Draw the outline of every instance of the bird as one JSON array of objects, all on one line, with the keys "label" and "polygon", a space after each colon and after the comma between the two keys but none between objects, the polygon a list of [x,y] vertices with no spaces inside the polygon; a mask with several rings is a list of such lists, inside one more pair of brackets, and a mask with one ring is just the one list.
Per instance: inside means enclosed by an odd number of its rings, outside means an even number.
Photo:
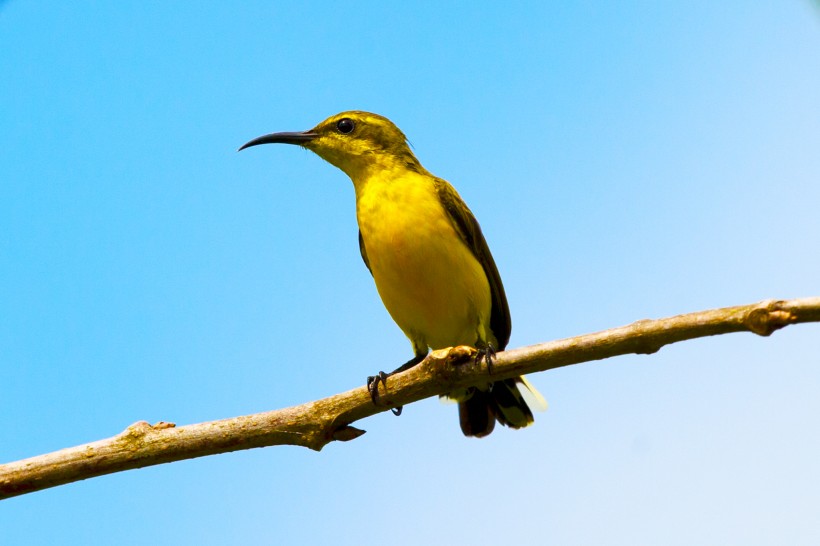
[{"label": "bird", "polygon": [[[239,150],[263,144],[279,143],[296,145],[311,151],[342,171],[352,180],[355,191],[359,249],[363,260],[373,278],[382,301],[390,315],[411,342],[414,357],[388,375],[382,372],[366,380],[373,402],[377,402],[379,382],[386,384],[387,376],[410,368],[423,360],[430,350],[465,345],[477,348],[477,359],[484,358],[490,368],[496,351],[505,350],[511,334],[511,317],[500,275],[477,220],[452,185],[428,172],[415,156],[404,133],[386,117],[365,111],[346,111],[329,117],[308,131],[269,133],[247,142]],[[547,406],[535,388],[522,376],[450,392],[445,396],[458,402],[460,428],[467,437],[485,437],[493,431],[496,421],[514,429],[526,427],[534,422],[532,410],[522,394],[522,387],[536,410]],[[401,407],[393,409],[397,416]]]}]

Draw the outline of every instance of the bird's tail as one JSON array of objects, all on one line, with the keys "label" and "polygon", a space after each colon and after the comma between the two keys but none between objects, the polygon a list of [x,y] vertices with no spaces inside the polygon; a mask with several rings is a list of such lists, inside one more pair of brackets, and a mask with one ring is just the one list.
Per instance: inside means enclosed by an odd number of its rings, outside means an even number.
[{"label": "bird's tail", "polygon": [[[496,420],[503,425],[516,429],[526,427],[534,422],[532,409],[541,410],[546,409],[546,402],[539,392],[522,376],[512,379],[507,379],[493,383],[491,390],[482,390],[474,387],[467,392],[467,398],[459,396],[459,415],[461,428],[465,436],[483,437],[489,435],[493,431]],[[520,386],[524,387],[529,402],[522,393]]]}]

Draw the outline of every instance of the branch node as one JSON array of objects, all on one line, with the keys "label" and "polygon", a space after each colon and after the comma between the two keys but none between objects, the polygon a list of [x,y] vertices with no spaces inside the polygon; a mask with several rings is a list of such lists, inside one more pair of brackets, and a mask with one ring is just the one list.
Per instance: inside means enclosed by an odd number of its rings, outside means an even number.
[{"label": "branch node", "polygon": [[639,341],[638,345],[635,350],[635,354],[649,355],[657,352],[661,349],[663,345],[647,343],[642,343]]},{"label": "branch node", "polygon": [[784,309],[784,302],[780,301],[774,301],[769,303],[766,307],[759,307],[750,311],[743,321],[744,325],[752,332],[761,336],[769,336],[775,331],[796,322],[798,317],[788,310]]},{"label": "branch node", "polygon": [[634,353],[648,355],[658,352],[663,347],[664,343],[652,342],[647,338],[645,333],[647,329],[651,328],[653,321],[648,319],[641,319],[633,323],[631,327],[638,331],[638,333],[635,338],[635,346]]},{"label": "branch node", "polygon": [[447,364],[454,365],[460,364],[473,358],[476,352],[476,349],[472,347],[462,345],[462,346],[453,347],[445,350],[447,355],[445,357]]},{"label": "branch node", "polygon": [[135,438],[143,436],[153,428],[151,424],[143,420],[134,423],[128,426],[121,434],[121,436]]},{"label": "branch node", "polygon": [[150,426],[155,430],[159,430],[171,428],[175,428],[176,424],[171,422],[159,421]]},{"label": "branch node", "polygon": [[472,369],[473,362],[476,352],[475,348],[467,346],[457,346],[438,350],[431,351],[423,362],[427,373],[432,376],[436,377],[439,383],[449,384],[465,373],[469,374]]},{"label": "branch node", "polygon": [[159,421],[153,425],[143,420],[134,423],[130,425],[122,432],[116,438],[121,444],[128,445],[130,449],[135,449],[142,444],[146,436],[150,433],[156,431],[172,428],[176,426],[174,423]]}]

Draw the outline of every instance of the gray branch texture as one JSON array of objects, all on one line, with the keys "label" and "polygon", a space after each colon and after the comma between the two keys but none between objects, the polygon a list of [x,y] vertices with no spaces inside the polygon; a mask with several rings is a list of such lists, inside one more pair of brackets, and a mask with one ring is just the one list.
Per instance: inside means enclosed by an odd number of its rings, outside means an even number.
[{"label": "gray branch texture", "polygon": [[161,422],[152,425],[144,421],[134,423],[116,436],[83,445],[0,465],[0,499],[7,498],[111,473],[226,452],[276,445],[297,445],[319,451],[331,441],[350,441],[363,434],[363,430],[351,426],[354,422],[397,406],[405,405],[458,388],[550,369],[632,353],[651,354],[668,344],[696,338],[744,331],[766,336],[790,324],[820,321],[820,297],[790,300],[768,300],[753,304],[703,311],[654,320],[642,320],[626,326],[501,352],[490,371],[483,362],[475,363],[474,348],[458,347],[434,351],[422,363],[407,371],[390,377],[386,389],[381,388],[378,405],[374,405],[365,386],[323,399],[279,410],[178,427],[171,423]]}]

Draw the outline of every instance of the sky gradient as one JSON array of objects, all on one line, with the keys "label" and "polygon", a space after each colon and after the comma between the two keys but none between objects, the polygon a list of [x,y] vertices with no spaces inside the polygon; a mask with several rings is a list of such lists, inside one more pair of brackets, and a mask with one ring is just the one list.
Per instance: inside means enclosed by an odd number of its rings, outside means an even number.
[{"label": "sky gradient", "polygon": [[[259,147],[236,154],[238,146],[266,132],[306,129],[339,110],[360,109],[387,115],[407,134],[423,166],[454,184],[478,218],[502,275],[513,316],[512,348],[599,330],[639,320],[767,299],[820,295],[820,9],[812,2],[526,2],[504,7],[462,2],[435,7],[384,3],[65,3],[12,0],[0,4],[0,462],[11,461],[111,436],[138,420],[194,423],[290,406],[348,390],[379,369],[390,369],[412,356],[410,345],[384,309],[358,252],[352,184],[341,171],[295,147]],[[817,544],[820,540],[820,325],[798,325],[764,338],[740,333],[673,345],[649,356],[626,356],[530,376],[551,405],[526,431],[500,429],[481,441],[461,437],[455,408],[430,399],[359,423],[367,435],[316,453],[292,446],[261,449],[129,471],[0,502],[2,544],[358,544],[389,539],[391,544]]]}]

